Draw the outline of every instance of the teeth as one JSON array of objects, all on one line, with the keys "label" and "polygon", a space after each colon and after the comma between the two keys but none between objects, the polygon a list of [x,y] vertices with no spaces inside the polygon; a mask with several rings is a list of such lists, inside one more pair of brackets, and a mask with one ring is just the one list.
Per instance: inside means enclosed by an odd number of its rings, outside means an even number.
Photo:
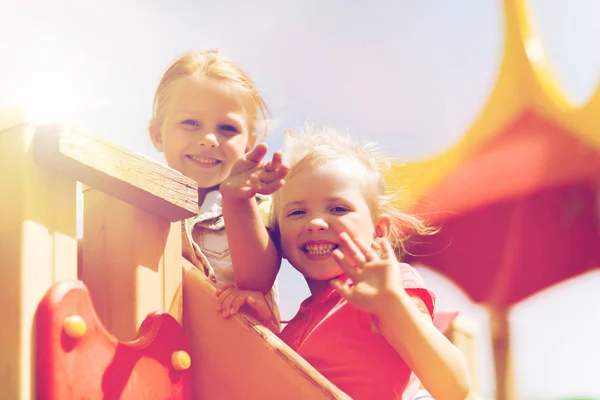
[{"label": "teeth", "polygon": [[324,255],[330,253],[338,247],[338,245],[336,244],[309,244],[304,246],[304,250],[308,253],[312,255]]},{"label": "teeth", "polygon": [[212,158],[207,158],[193,155],[189,155],[189,157],[195,161],[202,163],[209,164],[215,164],[219,162],[219,160]]}]

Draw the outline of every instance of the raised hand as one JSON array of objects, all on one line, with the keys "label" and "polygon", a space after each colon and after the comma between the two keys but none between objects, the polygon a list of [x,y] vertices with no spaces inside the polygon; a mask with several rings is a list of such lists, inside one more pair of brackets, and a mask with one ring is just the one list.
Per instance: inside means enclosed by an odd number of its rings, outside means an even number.
[{"label": "raised hand", "polygon": [[404,292],[401,267],[390,244],[386,239],[382,239],[379,244],[374,242],[370,247],[357,238],[353,238],[346,232],[340,232],[339,236],[341,243],[341,247],[335,250],[332,255],[334,259],[353,282],[353,287],[336,279],[330,282],[342,297],[346,299],[349,304],[366,312],[377,315],[385,309],[389,303]]},{"label": "raised hand", "polygon": [[289,167],[282,162],[282,156],[279,151],[274,153],[272,159],[267,162],[261,161],[267,152],[267,145],[263,143],[259,143],[256,147],[246,154],[235,163],[229,176],[221,185],[220,190],[223,196],[242,199],[248,199],[253,197],[257,194],[262,194],[267,195],[271,194],[283,186]]}]

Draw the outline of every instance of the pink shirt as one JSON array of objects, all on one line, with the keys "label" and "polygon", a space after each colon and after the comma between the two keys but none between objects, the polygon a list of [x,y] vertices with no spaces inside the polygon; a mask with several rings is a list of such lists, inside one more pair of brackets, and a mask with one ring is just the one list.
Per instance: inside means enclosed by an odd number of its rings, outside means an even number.
[{"label": "pink shirt", "polygon": [[[281,333],[281,338],[329,380],[355,400],[366,399],[401,399],[408,384],[414,376],[405,362],[381,335],[372,332],[370,315],[351,306],[337,294],[334,288],[329,288],[316,298],[310,297],[303,302],[298,312]],[[412,267],[402,264],[402,274],[405,287],[409,295],[419,297],[427,306],[429,313],[433,316],[435,299],[434,294],[426,289],[419,275]],[[346,277],[339,278],[351,282]]]}]

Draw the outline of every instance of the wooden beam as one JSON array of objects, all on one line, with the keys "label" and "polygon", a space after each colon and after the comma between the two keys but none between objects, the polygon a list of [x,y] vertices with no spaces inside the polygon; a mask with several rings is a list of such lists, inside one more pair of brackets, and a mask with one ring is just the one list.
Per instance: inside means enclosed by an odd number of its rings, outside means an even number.
[{"label": "wooden beam", "polygon": [[35,136],[35,160],[43,167],[54,170],[143,210],[172,222],[179,221],[197,214],[198,204],[197,183],[191,179],[142,155],[134,153],[100,138],[66,127],[54,124],[39,128]]}]

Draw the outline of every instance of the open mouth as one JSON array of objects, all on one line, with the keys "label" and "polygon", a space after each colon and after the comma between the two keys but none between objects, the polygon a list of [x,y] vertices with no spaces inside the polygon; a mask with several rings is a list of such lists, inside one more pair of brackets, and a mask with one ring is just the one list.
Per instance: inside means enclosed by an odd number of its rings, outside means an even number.
[{"label": "open mouth", "polygon": [[187,155],[187,157],[193,161],[198,164],[207,165],[216,165],[220,163],[221,163],[221,161],[217,159],[209,157],[205,157],[194,155]]},{"label": "open mouth", "polygon": [[334,243],[309,243],[302,246],[302,250],[306,253],[310,255],[320,256],[329,254],[339,247],[339,245]]}]

